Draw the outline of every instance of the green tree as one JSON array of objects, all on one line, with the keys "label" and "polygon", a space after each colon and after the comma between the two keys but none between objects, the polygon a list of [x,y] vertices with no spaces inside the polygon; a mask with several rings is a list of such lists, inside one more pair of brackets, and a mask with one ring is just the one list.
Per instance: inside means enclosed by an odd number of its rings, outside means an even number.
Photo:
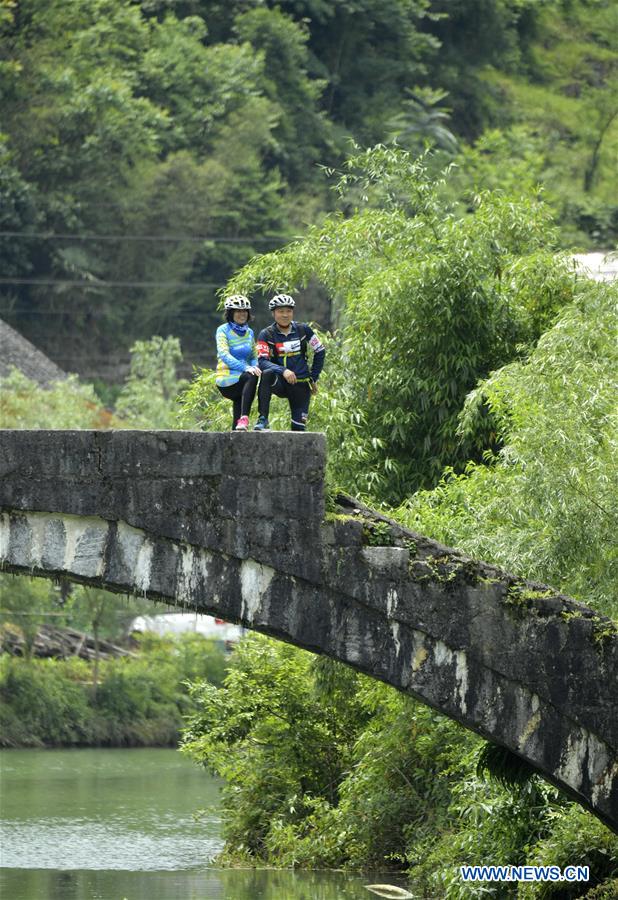
[{"label": "green tree", "polygon": [[261,94],[258,83],[263,67],[262,61],[246,41],[239,45],[225,44],[206,45],[207,25],[201,18],[194,16],[179,20],[169,13],[161,22],[150,26],[148,47],[139,57],[136,76],[141,91],[165,114],[169,126],[165,141],[165,150],[174,151],[190,148],[201,159],[212,147],[212,141],[230,114],[244,108],[251,98]]},{"label": "green tree", "polygon": [[57,594],[49,583],[38,579],[0,574],[0,631],[2,639],[10,637],[10,633],[16,630],[18,635],[23,639],[24,655],[27,659],[31,659],[36,638],[42,624],[52,623],[61,614]]},{"label": "green tree", "polygon": [[[615,243],[618,218],[614,175],[618,150],[618,126],[616,97],[618,12],[615,4],[604,0],[598,3],[576,0],[568,4],[536,4],[534,29],[526,50],[525,65],[507,69],[497,67],[479,74],[486,86],[487,96],[494,96],[493,107],[485,122],[512,130],[513,125],[527,129],[544,161],[539,179],[547,189],[561,226],[563,246],[581,245],[606,249]],[[517,154],[512,154],[512,164],[505,160],[504,169],[517,164]]]},{"label": "green tree", "polygon": [[55,382],[46,389],[29,379],[15,368],[8,377],[0,379],[0,428],[23,429],[42,428],[53,429],[64,428],[83,429],[113,427],[121,427],[120,421],[107,411],[101,408],[100,402],[92,386],[80,383],[76,376],[70,376],[64,380]]},{"label": "green tree", "polygon": [[14,164],[37,197],[39,239],[15,238],[15,245],[28,249],[28,269],[38,280],[90,282],[90,288],[72,288],[66,283],[42,286],[26,284],[13,288],[18,329],[30,324],[29,334],[40,336],[40,344],[46,347],[47,323],[54,322],[56,331],[95,333],[101,326],[108,335],[118,328],[121,318],[114,299],[100,283],[106,276],[106,256],[110,249],[109,242],[75,244],[74,239],[41,241],[40,232],[77,233],[113,233],[116,220],[110,203],[130,183],[137,160],[156,156],[167,122],[164,113],[137,91],[132,67],[147,45],[148,29],[133,4],[106,0],[82,0],[69,4],[28,1],[20,5],[13,27],[5,29],[3,51],[20,73],[4,85],[4,121]]},{"label": "green tree", "polygon": [[295,290],[317,277],[341,312],[341,355],[334,365],[344,367],[346,407],[341,420],[359,418],[361,427],[357,436],[357,467],[344,455],[339,467],[334,443],[335,478],[352,491],[363,491],[390,503],[438,480],[445,465],[463,466],[473,453],[481,454],[489,437],[486,427],[463,442],[457,430],[457,416],[476,381],[535,342],[557,311],[574,297],[575,279],[564,260],[554,254],[554,236],[547,211],[535,196],[513,198],[494,193],[481,195],[468,213],[456,213],[444,199],[444,188],[432,178],[423,159],[415,160],[405,151],[378,146],[351,159],[338,188],[359,204],[348,215],[334,214],[283,250],[254,259],[228,284],[229,291]]},{"label": "green tree", "polygon": [[269,234],[281,230],[281,221],[277,214],[284,187],[276,173],[265,175],[261,160],[271,142],[271,106],[265,98],[253,97],[220,126],[210,154],[199,163],[188,150],[170,154],[163,162],[143,164],[133,189],[126,194],[123,210],[124,225],[128,232],[152,236],[151,250],[145,253],[142,241],[122,242],[114,261],[113,277],[153,283],[145,296],[143,289],[128,290],[127,295],[128,329],[130,334],[175,333],[195,360],[211,356],[212,336],[219,321],[216,289],[231,272],[248,260]]},{"label": "green tree", "polygon": [[431,86],[447,92],[452,109],[452,120],[455,133],[469,142],[480,136],[485,127],[506,124],[511,110],[486,76],[494,69],[509,72],[525,71],[530,45],[536,34],[540,5],[533,0],[433,0],[430,7],[433,14],[428,28],[440,46],[440,52],[432,57],[428,67]]},{"label": "green tree", "polygon": [[0,232],[9,232],[5,235],[0,235],[0,259],[2,259],[4,277],[27,275],[31,267],[27,244],[23,241],[15,241],[10,232],[22,232],[35,231],[40,215],[37,205],[36,191],[20,174],[8,145],[8,136],[0,133]]},{"label": "green tree", "polygon": [[273,146],[270,152],[271,163],[280,168],[286,180],[298,186],[315,180],[315,169],[318,161],[325,163],[332,159],[333,128],[323,111],[319,111],[320,96],[326,85],[324,80],[309,77],[310,59],[306,44],[310,36],[308,29],[277,9],[255,8],[236,17],[234,26],[240,40],[249,42],[263,59],[263,87],[265,95],[276,105],[279,111],[273,133]]},{"label": "green tree", "polygon": [[408,149],[415,149],[419,152],[423,150],[425,144],[431,144],[451,154],[457,152],[457,140],[448,126],[450,109],[438,106],[447,96],[445,92],[432,90],[428,88],[417,88],[413,90],[406,88],[405,97],[402,103],[402,109],[390,120],[389,125],[392,139]]},{"label": "green tree", "polygon": [[[360,712],[357,733],[352,752],[352,761],[342,779],[337,799],[317,797],[306,803],[306,815],[297,821],[283,818],[273,823],[267,844],[270,861],[282,866],[341,867],[368,870],[380,870],[387,866],[399,868],[422,857],[423,850],[413,856],[410,847],[420,848],[425,840],[429,845],[448,823],[446,818],[453,785],[452,770],[464,754],[468,758],[478,741],[449,720],[389,687],[361,677],[356,702]],[[336,673],[340,667],[333,663]]]},{"label": "green tree", "polygon": [[[539,841],[529,849],[528,859],[532,865],[556,865],[563,869],[577,859],[577,865],[590,866],[590,884],[597,886],[597,898],[610,900],[618,885],[618,837],[607,828],[576,804],[569,804],[560,815],[555,816]],[[524,900],[535,898],[559,897],[561,891],[556,883],[533,885],[522,885],[519,896]],[[605,891],[598,887],[599,883],[605,885]],[[592,892],[587,896],[594,897],[596,893]]]},{"label": "green tree", "polygon": [[[594,119],[590,122],[586,137],[590,147],[590,156],[584,172],[583,190],[589,194],[598,181],[599,171],[605,147],[607,140],[618,121],[618,66],[617,71],[605,82],[603,91],[590,91],[585,97],[594,112]],[[616,15],[616,24],[618,27],[618,15]]]},{"label": "green tree", "polygon": [[311,37],[309,45],[328,83],[323,102],[330,116],[360,140],[369,144],[383,138],[389,118],[397,111],[405,88],[418,83],[425,73],[428,61],[436,54],[438,42],[427,27],[432,16],[431,5],[427,0],[352,0],[340,3],[326,3],[321,0],[309,0],[301,3],[289,0],[297,16],[307,16],[311,21]]},{"label": "green tree", "polygon": [[543,337],[527,361],[514,362],[492,374],[469,397],[460,427],[474,429],[479,411],[489,404],[503,445],[490,466],[470,465],[464,475],[447,474],[437,490],[411,498],[400,511],[408,524],[451,545],[459,546],[475,557],[492,560],[527,577],[552,584],[613,617],[618,617],[615,593],[618,559],[615,537],[618,520],[618,419],[615,406],[618,360],[615,337],[618,330],[618,289],[613,286],[581,281],[581,293]]},{"label": "green tree", "polygon": [[138,341],[131,349],[131,369],[117,400],[116,411],[119,416],[129,419],[133,425],[145,428],[168,429],[175,427],[177,410],[176,401],[179,392],[185,384],[177,378],[177,365],[183,359],[178,339],[170,337],[164,339],[157,336],[148,341]]},{"label": "green tree", "polygon": [[[20,253],[19,273],[52,283],[16,285],[10,293],[15,323],[44,348],[51,344],[49,322],[63,335],[67,352],[86,336],[97,354],[116,354],[138,337],[171,327],[196,350],[201,329],[210,329],[215,305],[213,289],[254,252],[250,240],[281,229],[288,209],[279,203],[286,186],[268,158],[277,144],[273,134],[281,108],[264,94],[264,58],[247,44],[208,45],[205,22],[196,15],[179,20],[172,13],[151,21],[130,0],[80,0],[68,6],[55,1],[44,9],[38,0],[28,0],[5,30],[4,100],[7,139],[2,168],[13,208],[7,225],[24,232],[10,242]],[[38,234],[27,239],[35,221]],[[216,242],[195,240],[212,235]]]},{"label": "green tree", "polygon": [[133,4],[108,0],[84,0],[68,5],[54,0],[50,3],[29,0],[22,5],[13,31],[7,36],[13,59],[19,64],[20,74],[7,98],[5,123],[22,173],[58,202],[57,213],[69,214],[75,194],[85,199],[84,192],[113,187],[127,179],[136,160],[157,151],[161,134],[166,128],[165,114],[145,97],[134,91],[135,79],[130,66],[147,47],[148,29]]},{"label": "green tree", "polygon": [[[542,183],[547,161],[542,142],[531,130],[522,124],[506,130],[487,129],[473,145],[462,145],[458,154],[454,158],[454,167],[451,178],[449,195],[468,205],[472,202],[475,194],[485,191],[501,191],[508,195],[515,195],[520,192],[532,193]],[[555,199],[553,194],[549,199],[553,209]],[[546,190],[543,198],[548,201]]]},{"label": "green tree", "polygon": [[[322,93],[321,109],[335,124],[360,140],[373,142],[384,137],[386,122],[397,110],[404,88],[419,83],[427,62],[436,53],[438,42],[428,27],[432,13],[430,0],[346,0],[340,3],[324,0],[231,0],[202,0],[197,4],[179,4],[186,11],[197,9],[207,22],[213,41],[229,41],[238,29],[242,35],[249,34],[263,42],[267,60],[285,34],[285,44],[282,48],[281,77],[277,75],[277,61],[273,56],[269,74],[280,99],[289,96],[283,107],[289,113],[300,106],[288,90],[295,85],[301,96],[307,96],[307,91]],[[309,85],[288,67],[288,61],[305,68],[313,86]],[[299,57],[299,34],[308,31],[307,48],[310,56]],[[322,133],[324,123],[316,121],[312,104],[306,111]],[[159,16],[164,6],[175,6],[172,0],[156,4]],[[312,144],[316,138],[305,136],[304,144]]]},{"label": "green tree", "polygon": [[267,845],[275,823],[300,822],[307,814],[313,798],[325,798],[332,804],[336,803],[340,783],[347,765],[357,730],[364,717],[355,698],[358,676],[342,667],[334,667],[327,661],[314,660],[306,653],[252,634],[239,645],[233,656],[229,672],[221,689],[198,682],[191,688],[198,710],[189,720],[181,749],[229,781],[222,798],[227,811],[225,831],[230,848],[236,853],[267,859]]},{"label": "green tree", "polygon": [[80,587],[72,605],[74,617],[78,607],[87,622],[87,631],[94,637],[94,657],[92,671],[92,690],[93,700],[96,705],[99,685],[99,673],[101,661],[100,641],[105,633],[115,638],[125,635],[120,623],[130,621],[136,611],[134,604],[132,609],[124,597],[118,597],[107,591],[89,587]]}]

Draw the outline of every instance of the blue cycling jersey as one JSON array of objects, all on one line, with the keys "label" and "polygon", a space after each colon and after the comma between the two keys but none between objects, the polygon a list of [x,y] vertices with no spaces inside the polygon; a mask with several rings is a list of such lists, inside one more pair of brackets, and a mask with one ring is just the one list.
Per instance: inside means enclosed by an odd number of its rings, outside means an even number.
[{"label": "blue cycling jersey", "polygon": [[218,360],[216,374],[216,386],[223,387],[235,384],[248,366],[255,366],[257,362],[256,346],[254,334],[251,328],[247,327],[243,330],[234,328],[231,323],[227,322],[217,328],[216,335],[217,354]]}]

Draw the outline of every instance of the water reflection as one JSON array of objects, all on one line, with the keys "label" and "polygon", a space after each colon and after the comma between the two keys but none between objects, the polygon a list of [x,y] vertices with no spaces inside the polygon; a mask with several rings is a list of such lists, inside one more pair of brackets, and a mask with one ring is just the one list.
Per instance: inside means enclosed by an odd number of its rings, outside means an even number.
[{"label": "water reflection", "polygon": [[88,750],[66,751],[0,751],[0,897],[10,900],[219,900],[368,900],[372,895],[363,888],[368,879],[341,873],[214,869],[207,866],[222,847],[218,812],[219,783],[174,750]]},{"label": "water reflection", "polygon": [[0,833],[0,864],[5,868],[79,870],[85,869],[118,870],[172,870],[194,868],[210,861],[221,848],[218,816],[213,812],[197,821],[194,814],[200,809],[218,806],[218,782],[172,749],[98,750],[71,751],[3,751],[0,755],[2,790]]},{"label": "water reflection", "polygon": [[142,900],[368,900],[371,896],[363,886],[366,880],[340,873],[296,872],[273,870],[207,870],[198,872],[136,872],[106,871],[0,870],[0,896],[17,900]]}]

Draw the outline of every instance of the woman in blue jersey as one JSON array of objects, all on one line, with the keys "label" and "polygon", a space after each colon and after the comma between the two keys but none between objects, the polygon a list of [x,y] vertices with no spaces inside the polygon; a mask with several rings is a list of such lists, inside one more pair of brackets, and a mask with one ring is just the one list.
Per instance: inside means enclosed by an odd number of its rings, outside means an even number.
[{"label": "woman in blue jersey", "polygon": [[224,306],[226,321],[216,331],[217,358],[216,385],[222,395],[233,402],[233,417],[232,430],[247,431],[249,424],[249,417],[261,370],[257,367],[257,352],[254,334],[248,323],[250,316],[251,304],[248,298],[242,295],[235,295],[225,299]]}]

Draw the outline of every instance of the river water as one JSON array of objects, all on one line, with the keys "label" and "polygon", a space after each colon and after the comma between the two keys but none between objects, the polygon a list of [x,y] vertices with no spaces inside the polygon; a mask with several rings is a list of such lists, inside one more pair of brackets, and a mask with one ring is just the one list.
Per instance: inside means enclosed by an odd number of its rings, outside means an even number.
[{"label": "river water", "polygon": [[5,900],[343,900],[370,900],[371,895],[364,886],[369,879],[339,873],[220,869],[208,865],[222,847],[218,809],[218,782],[173,749],[87,750],[0,750],[0,899]]}]

